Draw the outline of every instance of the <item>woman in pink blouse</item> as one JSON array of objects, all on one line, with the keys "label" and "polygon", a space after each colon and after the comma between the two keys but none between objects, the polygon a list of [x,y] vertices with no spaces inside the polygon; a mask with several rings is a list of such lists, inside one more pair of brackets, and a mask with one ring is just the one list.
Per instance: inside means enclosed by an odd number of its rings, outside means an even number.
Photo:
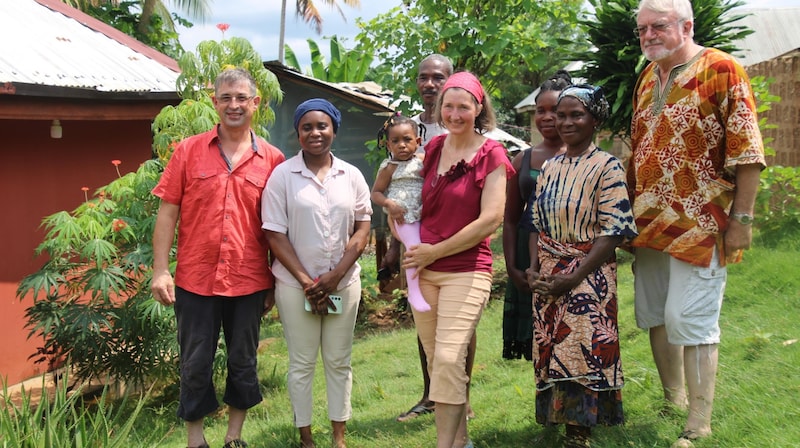
[{"label": "woman in pink blouse", "polygon": [[506,181],[513,171],[503,145],[482,135],[495,127],[495,116],[490,101],[478,79],[467,71],[452,75],[445,84],[437,101],[435,119],[449,131],[434,138],[426,147],[426,156],[422,173],[424,179],[421,221],[421,244],[410,248],[406,253],[403,264],[405,268],[416,268],[420,279],[420,289],[432,310],[425,312],[414,311],[414,320],[427,357],[431,380],[430,399],[436,403],[437,448],[472,447],[468,438],[466,412],[468,376],[464,373],[467,348],[489,296],[492,282],[492,253],[489,247],[489,237],[501,224],[504,212]]}]

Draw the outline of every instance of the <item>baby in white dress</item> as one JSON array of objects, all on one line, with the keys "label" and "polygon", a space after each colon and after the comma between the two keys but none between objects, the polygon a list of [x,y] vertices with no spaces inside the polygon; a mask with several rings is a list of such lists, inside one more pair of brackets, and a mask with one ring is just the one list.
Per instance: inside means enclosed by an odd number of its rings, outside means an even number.
[{"label": "baby in white dress", "polygon": [[[371,197],[374,203],[382,207],[389,217],[388,222],[393,235],[408,248],[420,244],[419,232],[423,179],[420,174],[422,167],[422,159],[420,155],[416,155],[416,151],[421,142],[418,125],[413,120],[398,113],[387,120],[379,133],[378,144],[386,146],[390,156],[381,163],[372,191]],[[416,269],[406,269],[408,284],[408,301],[418,311],[429,311],[430,307],[423,297],[419,289],[418,278],[414,277]]]}]

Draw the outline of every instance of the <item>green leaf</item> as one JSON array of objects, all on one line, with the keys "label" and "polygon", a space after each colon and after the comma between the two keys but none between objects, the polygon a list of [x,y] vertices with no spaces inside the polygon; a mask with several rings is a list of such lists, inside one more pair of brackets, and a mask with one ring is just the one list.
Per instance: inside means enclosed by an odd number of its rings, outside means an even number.
[{"label": "green leaf", "polygon": [[107,240],[96,238],[87,241],[81,253],[84,258],[98,265],[105,265],[111,263],[117,255],[117,247]]},{"label": "green leaf", "polygon": [[324,66],[325,61],[323,56],[320,51],[318,46],[311,38],[306,41],[308,42],[311,56],[311,66],[312,74],[314,78],[319,79],[323,81],[327,81],[327,73]]},{"label": "green leaf", "polygon": [[21,298],[30,293],[35,301],[40,292],[45,296],[49,296],[56,293],[60,285],[66,281],[64,277],[60,272],[44,269],[38,271],[23,278],[18,287],[17,292],[17,296]]},{"label": "green leaf", "polygon": [[285,64],[289,67],[295,68],[297,71],[302,72],[302,69],[294,52],[289,45],[284,45],[284,60]]},{"label": "green leaf", "polygon": [[89,294],[95,299],[100,298],[104,301],[110,300],[112,295],[123,295],[126,289],[128,278],[118,266],[108,266],[104,268],[100,267],[91,268],[87,270],[85,276],[85,292]]}]

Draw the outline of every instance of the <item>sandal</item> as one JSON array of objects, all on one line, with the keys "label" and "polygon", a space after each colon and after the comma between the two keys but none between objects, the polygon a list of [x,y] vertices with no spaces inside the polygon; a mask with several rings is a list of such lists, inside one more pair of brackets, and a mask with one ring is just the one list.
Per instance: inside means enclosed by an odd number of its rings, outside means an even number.
[{"label": "sandal", "polygon": [[588,427],[566,424],[566,430],[564,446],[566,448],[591,448],[591,428]]},{"label": "sandal", "polygon": [[690,448],[694,447],[693,441],[701,437],[701,436],[692,430],[684,430],[680,435],[676,441],[671,445],[671,448]]},{"label": "sandal", "polygon": [[433,413],[435,409],[435,403],[429,401],[430,405],[427,406],[421,402],[415,405],[408,411],[399,415],[396,420],[400,422],[404,422],[426,414]]},{"label": "sandal", "polygon": [[247,448],[248,444],[242,440],[238,439],[235,439],[228,442],[223,445],[223,448]]}]

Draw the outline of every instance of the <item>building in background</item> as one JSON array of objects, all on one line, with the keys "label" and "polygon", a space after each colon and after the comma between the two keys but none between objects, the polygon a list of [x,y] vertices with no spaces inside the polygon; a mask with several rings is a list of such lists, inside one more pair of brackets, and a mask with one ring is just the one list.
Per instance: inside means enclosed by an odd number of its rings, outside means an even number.
[{"label": "building in background", "polygon": [[33,303],[30,297],[16,298],[18,283],[26,276],[38,270],[47,259],[35,256],[34,251],[46,235],[40,225],[44,217],[63,210],[72,210],[84,201],[83,187],[89,187],[89,194],[118,177],[112,160],[120,160],[122,172],[135,171],[141,163],[152,157],[152,121],[162,108],[179,102],[175,84],[179,71],[176,61],[121,32],[57,0],[3,0],[0,4],[0,133],[4,137],[0,141],[0,208],[4,216],[0,221],[0,236],[3,252],[0,262],[0,380],[10,385],[41,373],[48,366],[35,364],[29,358],[42,343],[28,337],[24,310]]}]

